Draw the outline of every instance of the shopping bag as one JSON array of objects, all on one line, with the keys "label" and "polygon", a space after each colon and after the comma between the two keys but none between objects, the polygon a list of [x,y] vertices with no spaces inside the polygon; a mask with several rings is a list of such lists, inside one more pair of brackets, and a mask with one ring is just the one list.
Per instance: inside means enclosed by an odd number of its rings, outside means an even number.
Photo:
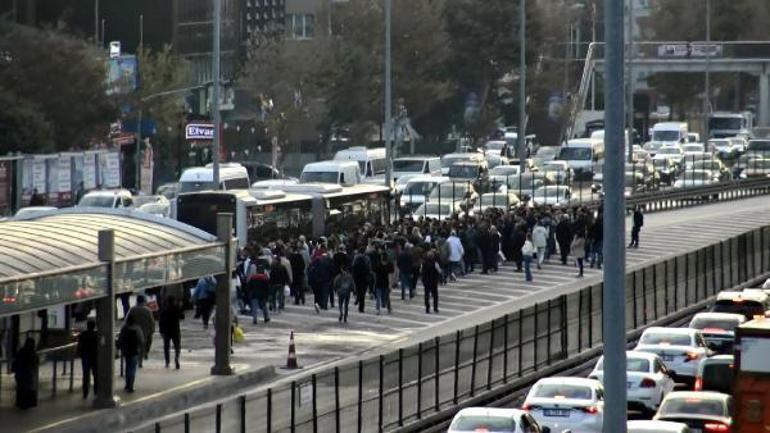
[{"label": "shopping bag", "polygon": [[236,343],[241,343],[245,341],[245,335],[243,330],[240,326],[236,325],[234,328],[233,333],[233,338]]}]

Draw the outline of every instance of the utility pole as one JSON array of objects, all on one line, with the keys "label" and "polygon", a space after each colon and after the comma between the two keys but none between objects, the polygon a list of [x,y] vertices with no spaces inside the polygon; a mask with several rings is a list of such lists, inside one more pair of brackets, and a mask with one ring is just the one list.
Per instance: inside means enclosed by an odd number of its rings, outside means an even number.
[{"label": "utility pole", "polygon": [[99,0],[94,0],[94,41],[95,45],[99,45],[100,38],[99,37],[99,25],[100,27],[99,21],[100,17],[99,16]]},{"label": "utility pole", "polygon": [[212,80],[213,84],[212,95],[212,100],[210,103],[210,108],[214,127],[212,153],[213,177],[213,181],[215,189],[219,189],[220,179],[220,147],[221,143],[220,124],[221,123],[219,105],[220,83],[220,40],[221,18],[221,0],[213,0],[213,39],[212,62]]},{"label": "utility pole", "polygon": [[619,0],[604,0],[606,54],[604,90],[605,110],[605,145],[606,151],[604,171],[604,241],[603,250],[605,261],[603,276],[603,309],[604,373],[605,405],[603,432],[627,433],[627,399],[625,313],[625,209],[624,186],[624,82],[624,57],[623,2]]},{"label": "utility pole", "polygon": [[[142,101],[140,101],[140,106],[138,110],[137,127],[137,140],[135,156],[135,188],[138,194],[141,187],[141,172],[143,144],[142,139],[142,127],[141,123],[143,114],[141,105]],[[138,52],[143,54],[143,14],[139,14],[139,46]]]},{"label": "utility pole", "polygon": [[386,166],[385,187],[391,187],[392,175],[393,152],[392,145],[393,132],[392,115],[392,93],[391,70],[391,0],[385,0],[385,42],[385,69],[384,73],[385,89],[385,135],[386,157]]},{"label": "utility pole", "polygon": [[518,154],[520,162],[520,172],[524,173],[526,154],[525,150],[526,130],[526,102],[527,104],[526,90],[526,0],[520,0],[519,34],[520,42],[519,101],[519,125],[517,139]]},{"label": "utility pole", "polygon": [[710,71],[711,43],[711,0],[706,0],[706,42],[707,46],[705,51],[706,53],[705,78],[704,89],[704,134],[703,132],[704,142],[708,140],[709,129],[708,126],[708,116],[711,110],[710,91]]},{"label": "utility pole", "polygon": [[628,147],[627,152],[627,161],[633,164],[634,110],[634,71],[633,73],[634,45],[635,13],[634,8],[635,4],[634,0],[628,0],[629,6],[628,45],[628,53],[627,68],[628,72],[627,97],[627,123],[628,127],[627,136]]}]

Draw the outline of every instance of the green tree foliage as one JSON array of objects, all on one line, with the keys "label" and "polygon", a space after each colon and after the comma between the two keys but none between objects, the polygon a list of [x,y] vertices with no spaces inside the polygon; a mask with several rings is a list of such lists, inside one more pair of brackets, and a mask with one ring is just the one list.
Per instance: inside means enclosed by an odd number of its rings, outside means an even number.
[{"label": "green tree foliage", "polygon": [[117,106],[114,100],[105,95],[105,59],[91,46],[59,30],[31,28],[0,20],[0,51],[5,52],[0,64],[0,93],[16,104],[3,104],[1,117],[5,120],[16,122],[15,132],[5,134],[10,141],[3,144],[5,150],[31,153],[53,150],[67,150],[84,147],[104,137],[112,121],[117,118]]},{"label": "green tree foliage", "polygon": [[176,136],[178,124],[185,119],[184,106],[184,98],[187,92],[174,93],[164,96],[155,96],[160,93],[169,92],[191,86],[191,76],[189,66],[185,60],[174,54],[170,45],[165,45],[163,49],[155,52],[149,49],[140,49],[138,55],[140,83],[138,95],[132,95],[140,99],[134,103],[139,104],[143,111],[143,117],[153,119],[157,125],[159,136]]}]

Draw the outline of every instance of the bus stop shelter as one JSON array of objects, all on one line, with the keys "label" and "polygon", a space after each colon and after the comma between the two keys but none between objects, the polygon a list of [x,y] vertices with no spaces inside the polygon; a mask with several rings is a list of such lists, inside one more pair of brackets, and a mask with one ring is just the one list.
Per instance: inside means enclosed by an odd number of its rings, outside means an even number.
[{"label": "bus stop shelter", "polygon": [[[217,276],[217,315],[229,317],[229,286],[234,260],[231,216],[223,213],[218,219],[220,236],[216,237],[200,230],[173,220],[127,209],[68,208],[0,222],[0,318],[66,305],[95,300],[99,343],[97,407],[114,406],[113,388],[115,348],[115,295],[166,286],[212,275]],[[223,330],[217,329],[217,351],[212,374],[229,374],[229,320],[220,320]]]}]

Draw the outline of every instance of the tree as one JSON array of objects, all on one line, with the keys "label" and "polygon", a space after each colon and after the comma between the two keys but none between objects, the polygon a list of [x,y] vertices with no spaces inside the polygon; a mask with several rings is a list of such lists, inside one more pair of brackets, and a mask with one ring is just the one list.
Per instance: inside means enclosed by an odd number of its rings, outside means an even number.
[{"label": "tree", "polygon": [[166,45],[160,51],[154,52],[149,49],[140,48],[138,52],[138,59],[140,83],[137,102],[143,110],[143,117],[152,118],[157,124],[159,134],[164,135],[170,126],[176,132],[176,126],[186,118],[183,109],[186,92],[174,93],[164,96],[153,96],[163,92],[170,92],[191,86],[191,76],[188,63],[180,57],[174,54],[170,45]]},{"label": "tree", "polygon": [[35,106],[26,100],[17,98],[11,91],[0,86],[0,155],[21,151],[32,153],[48,153],[53,151],[55,147],[52,125],[48,122]]},{"label": "tree", "polygon": [[[42,135],[52,138],[56,150],[66,150],[82,148],[105,137],[109,124],[117,118],[118,113],[116,101],[105,94],[105,60],[95,48],[59,30],[51,29],[36,29],[0,20],[0,50],[5,52],[5,59],[0,65],[0,82],[7,93],[19,103],[19,112],[13,113],[14,107],[4,107],[5,119],[35,121],[43,128]],[[10,143],[7,149],[25,152],[35,152],[47,149],[48,138],[38,137],[36,141]],[[30,110],[36,113],[30,117]],[[50,134],[43,132],[49,130]]]}]

